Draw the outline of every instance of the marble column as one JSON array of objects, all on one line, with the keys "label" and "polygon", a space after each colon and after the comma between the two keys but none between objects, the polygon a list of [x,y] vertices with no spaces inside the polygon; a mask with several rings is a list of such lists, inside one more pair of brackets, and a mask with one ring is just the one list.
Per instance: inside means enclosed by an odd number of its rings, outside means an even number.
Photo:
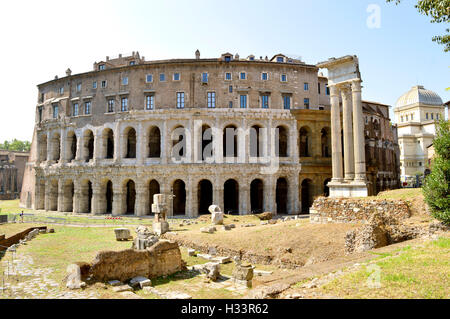
[{"label": "marble column", "polygon": [[339,90],[337,86],[333,85],[330,88],[331,110],[331,120],[332,142],[332,162],[333,182],[341,183],[343,180],[342,153],[341,130],[340,114],[339,97]]},{"label": "marble column", "polygon": [[353,108],[353,117],[354,139],[355,165],[355,182],[359,183],[360,182],[365,183],[367,178],[366,177],[365,144],[364,131],[364,122],[362,110],[361,91],[361,80],[356,80],[352,82]]},{"label": "marble column", "polygon": [[348,87],[341,88],[343,107],[343,133],[344,145],[343,145],[345,152],[344,160],[345,180],[347,182],[352,182],[355,176],[354,149],[353,128],[352,103],[351,92]]}]

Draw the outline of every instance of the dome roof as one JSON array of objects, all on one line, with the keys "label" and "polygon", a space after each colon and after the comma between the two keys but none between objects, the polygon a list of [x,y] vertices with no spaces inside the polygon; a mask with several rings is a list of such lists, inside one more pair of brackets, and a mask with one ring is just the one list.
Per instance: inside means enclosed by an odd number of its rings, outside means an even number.
[{"label": "dome roof", "polygon": [[396,103],[396,108],[414,104],[419,103],[426,105],[438,106],[442,106],[443,102],[440,96],[434,92],[426,89],[422,86],[415,86],[410,90],[401,96]]}]

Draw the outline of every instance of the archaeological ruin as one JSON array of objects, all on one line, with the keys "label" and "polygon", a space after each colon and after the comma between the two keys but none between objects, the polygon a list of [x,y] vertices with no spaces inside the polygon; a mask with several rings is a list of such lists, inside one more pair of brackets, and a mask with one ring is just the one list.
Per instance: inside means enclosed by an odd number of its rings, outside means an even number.
[{"label": "archaeological ruin", "polygon": [[[224,213],[244,215],[254,213],[295,214],[308,213],[316,196],[329,194],[335,181],[346,183],[356,177],[356,182],[363,183],[364,196],[399,187],[399,151],[396,139],[396,128],[389,123],[389,105],[361,100],[360,82],[351,84],[354,96],[352,105],[349,88],[341,87],[342,96],[318,69],[327,65],[311,65],[278,53],[272,58],[240,57],[227,52],[218,58],[201,58],[197,50],[194,59],[147,61],[138,53],[94,63],[93,71],[74,75],[69,68],[64,76],[39,85],[36,119],[30,158],[25,173],[20,205],[39,210],[81,213],[144,216],[153,214],[154,194],[172,194],[167,217],[177,216],[194,217],[208,213],[208,207],[218,205]],[[356,133],[351,136],[352,124]]]}]

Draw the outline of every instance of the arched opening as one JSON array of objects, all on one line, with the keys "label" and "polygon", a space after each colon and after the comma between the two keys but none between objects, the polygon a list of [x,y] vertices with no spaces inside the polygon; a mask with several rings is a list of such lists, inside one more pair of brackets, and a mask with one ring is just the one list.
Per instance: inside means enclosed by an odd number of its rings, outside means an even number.
[{"label": "arched opening", "polygon": [[186,192],[185,185],[184,181],[180,180],[176,180],[173,185],[173,193],[175,197],[173,200],[173,214],[174,216],[179,215],[186,215],[186,209],[185,211],[186,201]]},{"label": "arched opening", "polygon": [[134,215],[135,211],[136,193],[135,184],[133,180],[129,180],[126,185],[126,214],[129,215]]},{"label": "arched opening", "polygon": [[85,180],[81,182],[81,194],[80,205],[79,203],[80,211],[78,212],[86,214],[91,213],[92,205],[92,199],[93,195],[92,184],[89,180]]},{"label": "arched opening", "polygon": [[306,179],[302,182],[301,187],[301,195],[302,209],[302,213],[307,214],[309,214],[310,207],[312,206],[312,181],[308,179]]},{"label": "arched opening", "polygon": [[238,157],[238,131],[236,126],[232,125],[228,125],[224,130],[223,135],[223,151],[224,157],[234,158]]},{"label": "arched opening", "polygon": [[160,185],[156,180],[152,180],[149,184],[149,196],[150,210],[148,210],[152,213],[156,213],[153,210],[152,206],[154,198],[154,195],[159,194],[160,194]]},{"label": "arched opening", "polygon": [[331,179],[326,179],[324,183],[324,195],[325,197],[329,197],[330,195],[330,190],[328,184],[330,181],[331,183]]},{"label": "arched opening", "polygon": [[76,159],[77,149],[77,138],[75,132],[71,131],[70,131],[67,136],[67,142],[69,154],[68,153],[67,160],[70,162]]},{"label": "arched opening", "polygon": [[227,214],[239,215],[239,186],[237,181],[233,179],[229,179],[231,180],[226,181],[224,185],[224,212]]},{"label": "arched opening", "polygon": [[311,157],[311,132],[309,128],[307,127],[303,127],[300,129],[299,148],[300,157]]},{"label": "arched opening", "polygon": [[330,130],[328,127],[321,129],[321,141],[322,157],[327,157],[327,158],[331,157],[331,139]]},{"label": "arched opening", "polygon": [[262,130],[260,126],[255,125],[251,127],[250,132],[250,157],[262,157],[261,136]]},{"label": "arched opening", "polygon": [[88,162],[93,159],[94,155],[94,136],[92,131],[91,130],[87,130],[84,134],[84,158],[86,162]]},{"label": "arched opening", "polygon": [[198,190],[197,194],[198,198],[198,214],[201,215],[209,214],[208,208],[212,205],[213,199],[213,187],[212,183],[208,180],[203,180],[199,182],[198,186]]},{"label": "arched opening", "polygon": [[72,180],[68,180],[64,182],[63,197],[63,206],[62,211],[65,212],[72,212],[73,210],[74,189],[74,184]]},{"label": "arched opening", "polygon": [[276,193],[277,214],[287,214],[288,212],[287,206],[288,198],[288,183],[286,179],[285,178],[281,178],[277,180]]},{"label": "arched opening", "polygon": [[51,160],[58,162],[60,159],[60,135],[59,133],[55,133],[53,136],[52,141],[52,156]]},{"label": "arched opening", "polygon": [[251,184],[251,208],[252,214],[262,213],[263,212],[264,196],[263,192],[264,188],[263,182],[259,179],[255,179]]},{"label": "arched opening", "polygon": [[275,153],[277,157],[288,157],[288,130],[283,126],[278,126],[276,132],[276,140],[278,144],[277,146],[278,146]]},{"label": "arched opening", "polygon": [[161,156],[161,137],[160,130],[158,127],[154,126],[149,129],[148,146],[149,148],[148,153],[148,157],[151,158],[160,158]]},{"label": "arched opening", "polygon": [[202,161],[210,160],[213,156],[213,142],[212,129],[207,125],[203,125],[202,127],[201,142],[201,156],[198,157],[202,159]]},{"label": "arched opening", "polygon": [[171,155],[174,160],[177,161],[181,161],[181,160],[186,154],[187,141],[185,129],[183,126],[178,126],[173,130],[171,135],[172,143],[172,151]]},{"label": "arched opening", "polygon": [[126,151],[125,158],[133,159],[136,158],[136,132],[134,128],[128,128],[126,131],[125,135],[126,143]]},{"label": "arched opening", "polygon": [[41,139],[40,137],[39,148],[39,157],[40,161],[47,161],[47,137],[46,135],[42,135]]},{"label": "arched opening", "polygon": [[108,128],[106,128],[103,132],[103,158],[106,159],[113,159],[114,157],[114,133],[112,129]]},{"label": "arched opening", "polygon": [[106,209],[105,213],[108,214],[112,214],[113,206],[113,185],[111,181],[108,181],[106,184],[106,191],[105,195],[106,199]]}]

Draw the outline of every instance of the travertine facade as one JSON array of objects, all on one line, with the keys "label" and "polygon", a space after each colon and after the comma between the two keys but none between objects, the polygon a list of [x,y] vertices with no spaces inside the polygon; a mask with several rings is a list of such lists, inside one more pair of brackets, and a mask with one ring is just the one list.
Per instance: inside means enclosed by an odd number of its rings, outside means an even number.
[{"label": "travertine facade", "polygon": [[29,152],[19,152],[3,150],[0,150],[0,200],[10,200],[19,198],[20,192],[22,188],[22,182],[24,174],[26,163],[28,162]]},{"label": "travertine facade", "polygon": [[122,215],[131,214],[141,216],[150,214],[153,195],[159,193],[176,195],[168,215],[195,216],[208,213],[208,206],[217,204],[227,213],[244,214],[266,211],[294,214],[308,210],[315,196],[326,193],[331,174],[330,105],[326,78],[318,75],[318,67],[280,55],[269,59],[240,58],[227,53],[216,59],[201,59],[197,51],[195,59],[172,60],[147,62],[136,53],[129,57],[123,57],[94,64],[94,71],[76,75],[67,70],[67,76],[39,85],[39,102],[36,109],[36,124],[29,167],[25,178],[21,204],[25,205],[24,194],[31,194],[34,209],[57,210],[67,212]]}]

